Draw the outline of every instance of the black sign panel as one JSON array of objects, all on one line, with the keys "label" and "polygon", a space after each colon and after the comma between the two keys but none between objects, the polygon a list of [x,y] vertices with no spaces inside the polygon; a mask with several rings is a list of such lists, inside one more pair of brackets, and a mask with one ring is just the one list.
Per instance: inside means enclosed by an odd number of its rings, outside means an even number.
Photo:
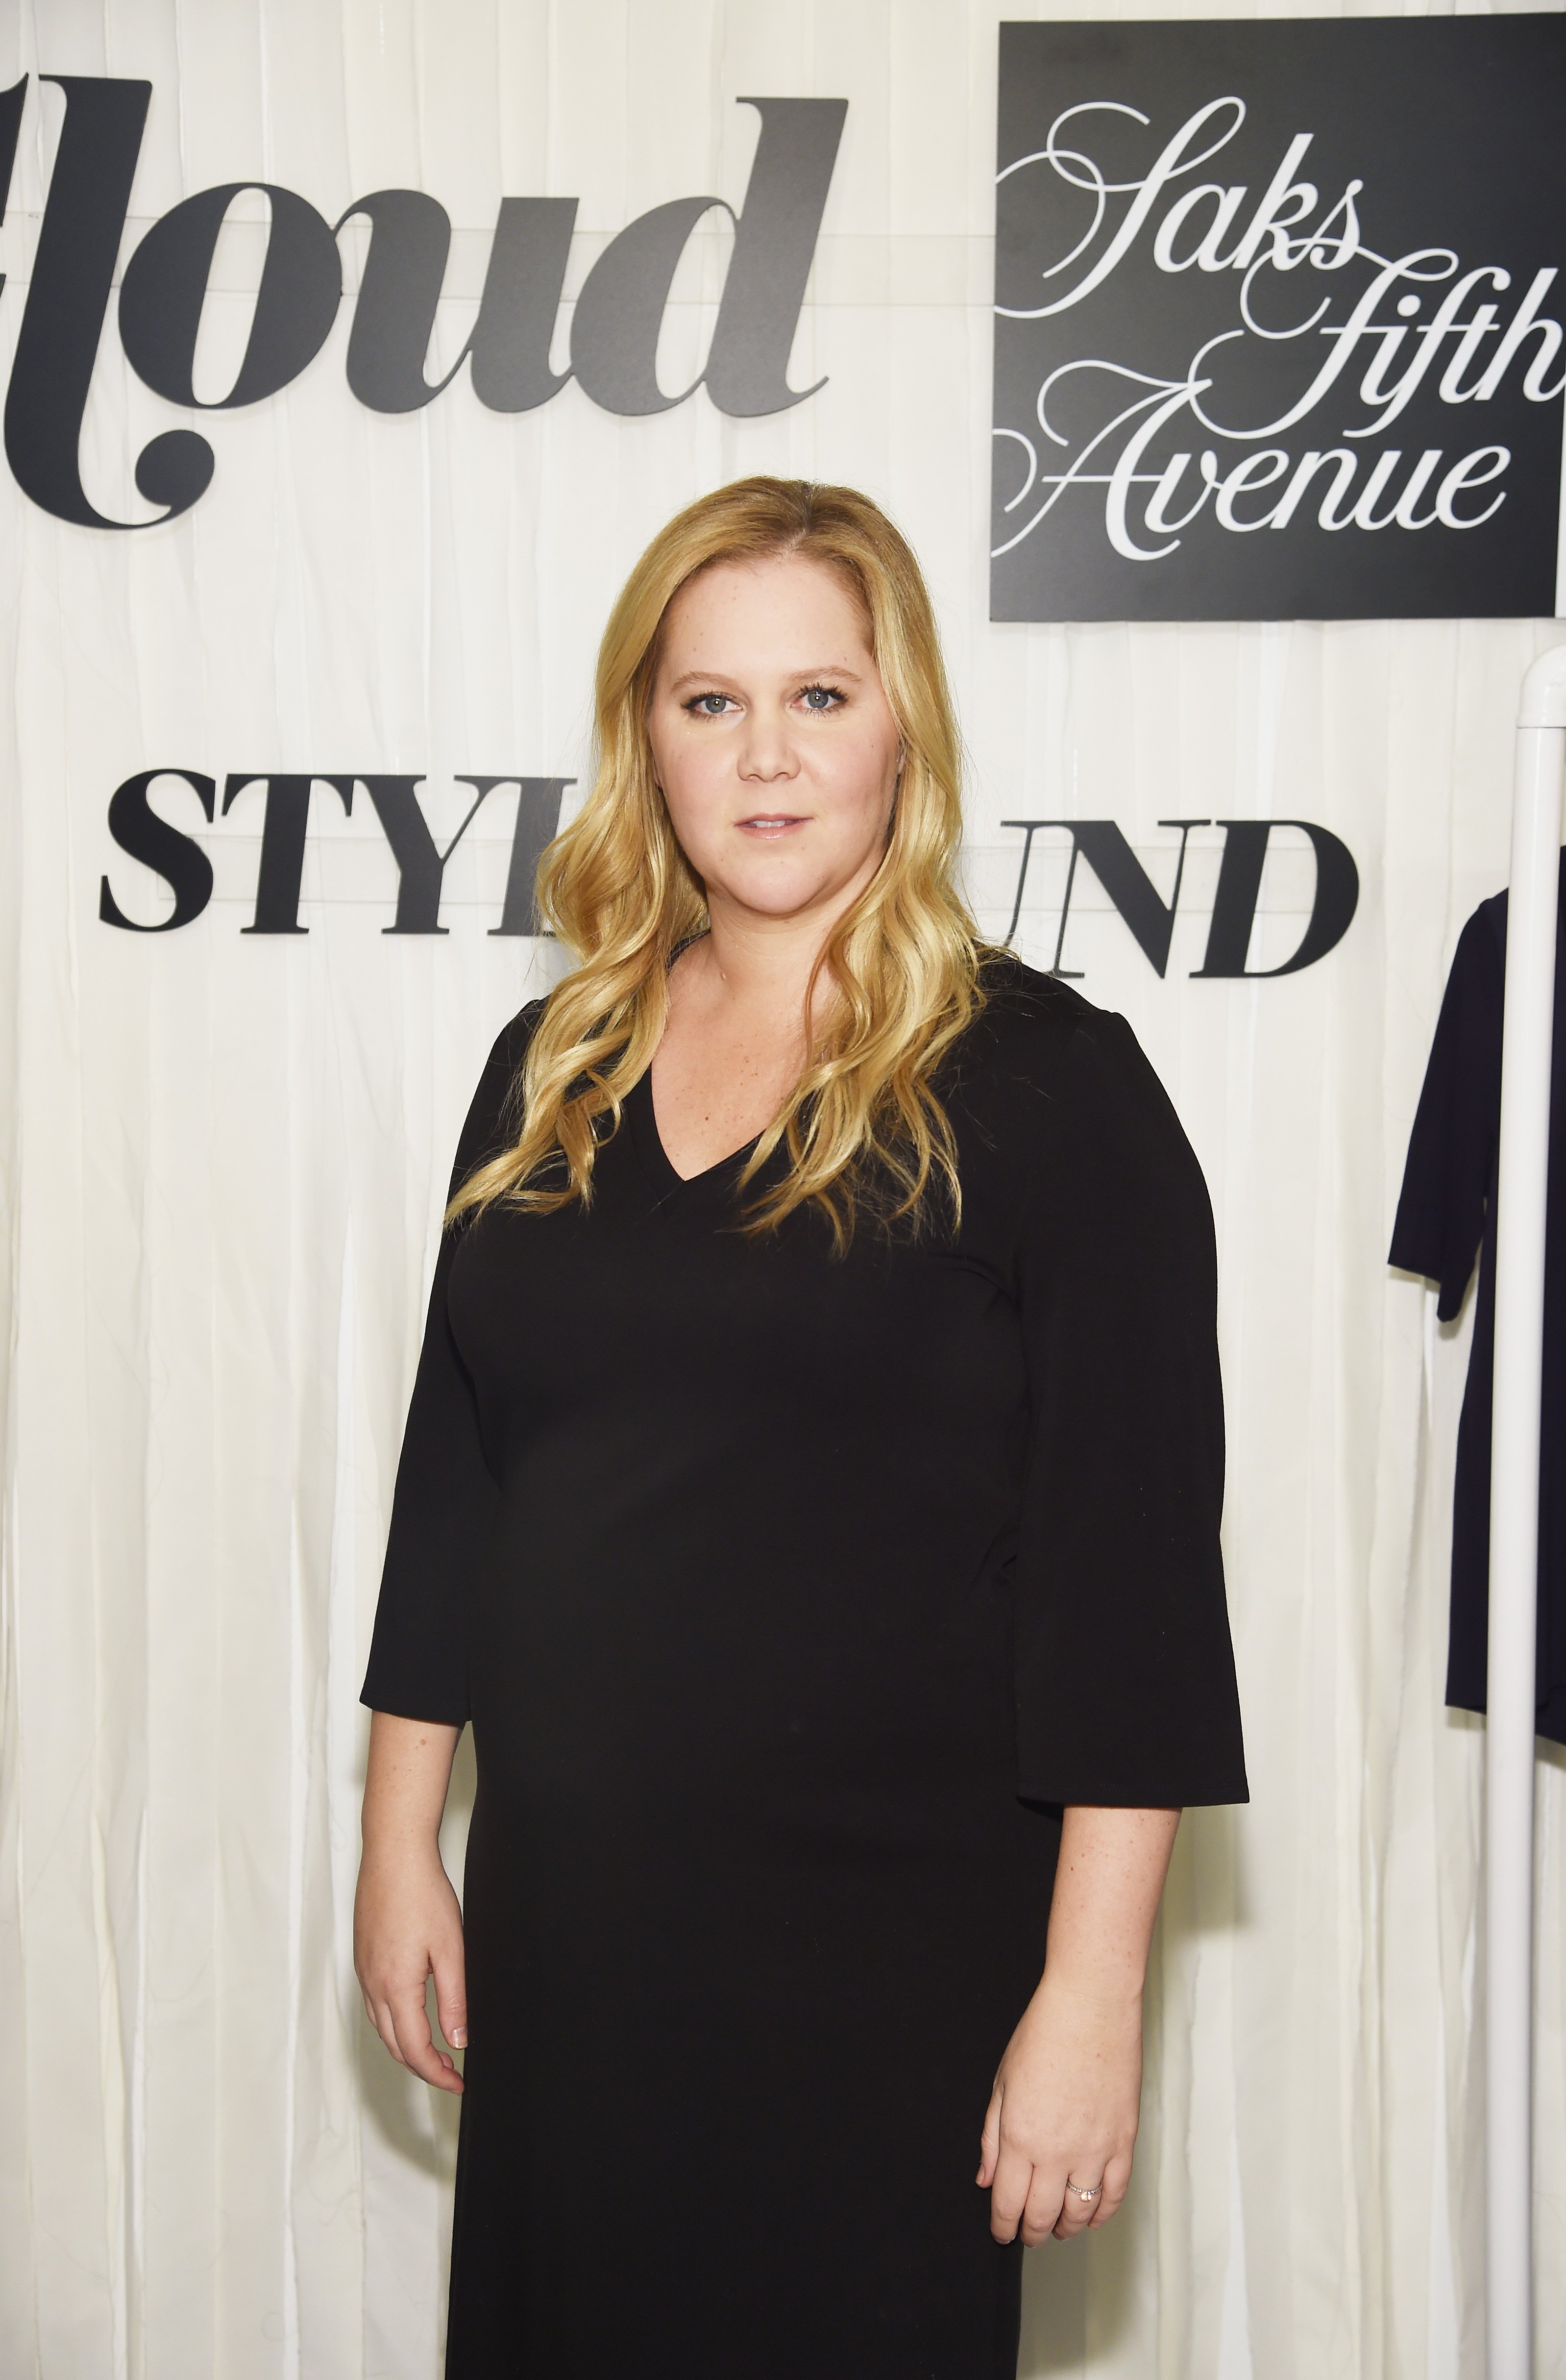
[{"label": "black sign panel", "polygon": [[1556,14],[1481,18],[1011,24],[1001,28],[990,616],[998,620],[1552,615],[1557,610],[1566,249],[1566,18]]}]

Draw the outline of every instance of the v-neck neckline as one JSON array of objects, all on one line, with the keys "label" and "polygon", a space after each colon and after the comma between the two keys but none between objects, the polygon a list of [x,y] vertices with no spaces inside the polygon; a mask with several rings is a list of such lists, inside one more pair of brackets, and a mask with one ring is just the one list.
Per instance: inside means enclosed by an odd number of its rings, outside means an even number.
[{"label": "v-neck neckline", "polygon": [[626,1096],[625,1103],[637,1152],[646,1168],[663,1190],[689,1191],[741,1167],[754,1150],[762,1135],[755,1134],[746,1144],[689,1176],[681,1176],[669,1159],[657,1122],[649,1065]]}]

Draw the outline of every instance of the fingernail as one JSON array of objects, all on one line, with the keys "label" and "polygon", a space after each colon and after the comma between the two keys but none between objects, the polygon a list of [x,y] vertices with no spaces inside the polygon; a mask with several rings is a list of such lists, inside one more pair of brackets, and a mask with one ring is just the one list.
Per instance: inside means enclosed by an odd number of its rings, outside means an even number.
[{"label": "fingernail", "polygon": [[453,2030],[449,2037],[453,2048],[466,2049],[467,2046],[467,2033],[466,2027],[457,2027]]}]

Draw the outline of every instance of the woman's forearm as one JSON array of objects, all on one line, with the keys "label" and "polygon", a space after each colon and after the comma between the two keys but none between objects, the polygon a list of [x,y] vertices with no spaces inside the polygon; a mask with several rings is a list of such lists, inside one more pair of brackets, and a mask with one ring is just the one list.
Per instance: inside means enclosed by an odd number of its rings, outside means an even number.
[{"label": "woman's forearm", "polygon": [[436,1845],[460,1729],[452,1725],[407,1718],[375,1710],[371,1717],[362,1821],[365,1855],[430,1849]]},{"label": "woman's forearm", "polygon": [[1129,2004],[1141,1998],[1153,1928],[1181,1813],[1171,1809],[1073,1806],[1065,1808],[1047,1942],[1046,1978],[1054,1985],[1112,2003]]}]

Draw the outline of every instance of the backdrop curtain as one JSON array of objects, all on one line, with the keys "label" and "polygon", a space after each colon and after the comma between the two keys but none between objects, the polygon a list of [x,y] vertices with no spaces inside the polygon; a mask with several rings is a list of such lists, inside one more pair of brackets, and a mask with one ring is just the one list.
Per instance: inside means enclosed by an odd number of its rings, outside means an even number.
[{"label": "backdrop curtain", "polygon": [[[1136,11],[984,0],[161,0],[41,1],[0,18],[0,84],[24,74],[146,77],[153,92],[119,260],[184,196],[248,176],[299,192],[332,223],[356,196],[395,187],[431,192],[455,227],[427,377],[441,379],[471,330],[502,194],[579,195],[560,335],[591,261],[634,215],[694,191],[742,197],[758,131],[749,92],[847,97],[848,115],[793,358],[794,409],[736,420],[698,395],[642,419],[601,411],[574,383],[531,412],[488,411],[462,370],[425,407],[389,417],[355,400],[345,371],[364,226],[342,234],[347,296],[322,354],[277,397],[201,416],[217,476],[180,521],[117,535],[55,520],[1,472],[4,823],[0,882],[0,1258],[9,1296],[0,1578],[0,2369],[66,2380],[426,2380],[438,2373],[455,2110],[391,2063],[364,2023],[349,1953],[366,1719],[357,1699],[442,1196],[458,1123],[492,1034],[558,964],[551,945],[497,932],[517,795],[492,793],[448,867],[438,937],[391,933],[397,874],[367,795],[313,794],[298,936],[251,934],[262,790],[208,824],[190,785],[163,780],[155,805],[210,853],[215,896],[193,924],[156,935],[102,922],[100,880],[140,923],[167,915],[168,889],[110,839],[108,798],[136,771],[415,772],[441,842],[456,831],[475,771],[585,777],[590,660],[612,598],[645,539],[694,492],[758,468],[853,480],[890,505],[930,573],[972,756],[970,879],[988,928],[1005,930],[1027,817],[1115,819],[1167,896],[1182,818],[1312,820],[1353,850],[1362,887],[1350,933],[1320,964],[1274,980],[1197,980],[1223,831],[1196,829],[1164,978],[1079,869],[1062,962],[1144,1038],[1204,1161],[1218,1213],[1231,1458],[1226,1547],[1254,1802],[1184,1823],[1152,1966],[1144,2132],[1129,2205],[1104,2233],[1032,2255],[1022,2373],[1112,2380],[1476,2380],[1482,2369],[1480,1722],[1442,1708],[1451,1469],[1469,1324],[1437,1325],[1433,1293],[1384,1263],[1409,1127],[1451,948],[1474,905],[1505,880],[1515,692],[1549,622],[992,627],[986,606],[997,18]],[[1538,2374],[1566,2374],[1566,1762],[1538,1761]],[[83,485],[107,516],[145,520],[131,466],[149,438],[193,420],[130,373],[110,309],[81,441]],[[0,245],[0,370],[13,356],[65,102],[32,81]],[[208,397],[231,382],[254,306],[261,200],[238,206],[219,242],[197,358]],[[700,370],[733,233],[710,215],[679,266],[660,357],[666,389]],[[1304,837],[1279,833],[1251,964],[1279,964],[1303,931],[1313,880]],[[1038,837],[1016,938],[1035,965],[1054,958],[1067,839]],[[445,1838],[458,1864],[472,1772],[463,1754]]]}]

